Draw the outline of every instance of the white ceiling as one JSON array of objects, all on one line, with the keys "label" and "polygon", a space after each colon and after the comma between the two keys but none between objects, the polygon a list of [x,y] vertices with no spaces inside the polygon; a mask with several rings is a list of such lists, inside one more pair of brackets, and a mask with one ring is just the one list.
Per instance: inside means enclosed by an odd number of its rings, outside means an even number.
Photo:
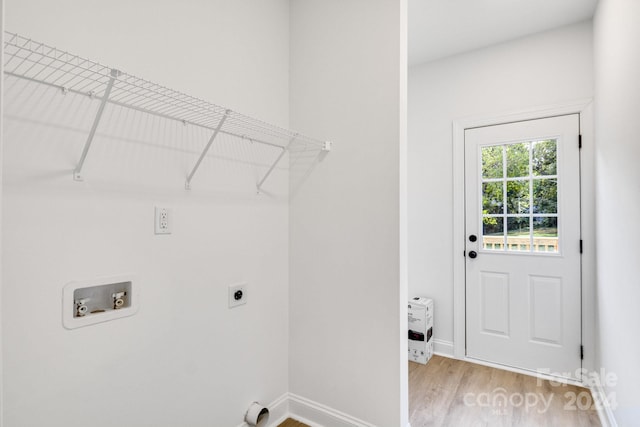
[{"label": "white ceiling", "polygon": [[409,26],[408,45],[409,64],[413,65],[480,48],[589,19],[593,14],[598,0],[408,0],[408,22]]}]

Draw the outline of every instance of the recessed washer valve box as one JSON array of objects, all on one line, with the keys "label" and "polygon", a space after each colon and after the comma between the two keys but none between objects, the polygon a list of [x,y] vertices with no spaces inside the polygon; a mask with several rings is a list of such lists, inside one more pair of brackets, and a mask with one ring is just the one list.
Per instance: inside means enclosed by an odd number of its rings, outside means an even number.
[{"label": "recessed washer valve box", "polygon": [[137,282],[132,275],[117,275],[119,276],[102,277],[84,281],[75,281],[66,285],[63,290],[63,324],[65,328],[71,329],[133,315],[137,312],[139,303]]}]

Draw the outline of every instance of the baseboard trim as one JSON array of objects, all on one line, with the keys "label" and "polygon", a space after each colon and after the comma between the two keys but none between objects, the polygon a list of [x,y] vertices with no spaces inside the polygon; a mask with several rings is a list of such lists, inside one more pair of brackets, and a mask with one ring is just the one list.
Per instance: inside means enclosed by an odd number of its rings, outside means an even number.
[{"label": "baseboard trim", "polygon": [[290,417],[306,424],[312,427],[322,427],[326,426],[337,427],[376,427],[371,424],[352,416],[327,406],[301,396],[289,392],[289,403]]},{"label": "baseboard trim", "polygon": [[452,358],[454,358],[454,346],[453,342],[439,339],[434,339],[434,353],[437,355]]},{"label": "baseboard trim", "polygon": [[602,427],[618,427],[613,411],[605,390],[601,385],[594,385],[591,389],[593,400],[596,404],[596,408]]},{"label": "baseboard trim", "polygon": [[[293,419],[313,427],[376,427],[367,422],[327,406],[301,396],[291,393],[285,393],[266,406],[269,410],[269,420],[265,427],[276,427],[289,418]],[[249,427],[248,423],[244,422],[236,427]],[[406,427],[411,427],[409,423]]]}]

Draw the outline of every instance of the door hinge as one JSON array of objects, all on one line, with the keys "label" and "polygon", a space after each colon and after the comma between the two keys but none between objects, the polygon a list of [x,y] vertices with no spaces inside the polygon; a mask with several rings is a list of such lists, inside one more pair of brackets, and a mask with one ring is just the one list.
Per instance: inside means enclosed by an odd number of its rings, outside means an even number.
[{"label": "door hinge", "polygon": [[466,257],[466,251],[463,251],[463,257]]},{"label": "door hinge", "polygon": [[583,148],[582,147],[582,136],[580,133],[578,140],[579,149]]},{"label": "door hinge", "polygon": [[582,344],[580,347],[580,356],[581,360],[584,360],[584,348]]},{"label": "door hinge", "polygon": [[579,243],[580,254],[584,253],[583,252],[583,240],[581,239]]}]

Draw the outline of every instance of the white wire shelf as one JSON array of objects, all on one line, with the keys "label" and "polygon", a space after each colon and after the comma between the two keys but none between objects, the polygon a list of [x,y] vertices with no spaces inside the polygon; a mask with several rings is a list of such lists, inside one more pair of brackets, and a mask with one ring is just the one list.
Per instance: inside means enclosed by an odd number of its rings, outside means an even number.
[{"label": "white wire shelf", "polygon": [[73,93],[87,96],[100,100],[100,105],[74,173],[74,179],[82,181],[82,169],[106,105],[111,104],[210,130],[212,134],[201,155],[186,179],[185,187],[189,190],[191,181],[219,133],[270,146],[282,152],[257,184],[259,190],[292,144],[322,151],[330,151],[331,143],[309,137],[242,114],[204,100],[174,90],[87,59],[10,32],[5,32],[4,71],[6,75],[57,88],[63,93]]}]

